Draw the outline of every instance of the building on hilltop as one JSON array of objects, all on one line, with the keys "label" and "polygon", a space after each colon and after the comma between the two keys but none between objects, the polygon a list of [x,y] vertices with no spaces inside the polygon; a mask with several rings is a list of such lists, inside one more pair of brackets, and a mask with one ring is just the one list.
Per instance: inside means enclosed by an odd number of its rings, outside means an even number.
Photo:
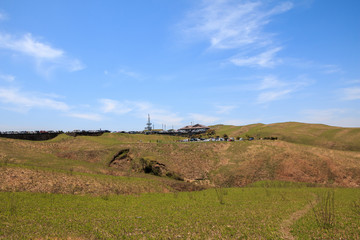
[{"label": "building on hilltop", "polygon": [[184,127],[179,129],[178,131],[182,133],[203,133],[207,131],[207,130],[211,128],[208,127],[200,124],[194,124],[196,125],[192,125],[186,126]]}]

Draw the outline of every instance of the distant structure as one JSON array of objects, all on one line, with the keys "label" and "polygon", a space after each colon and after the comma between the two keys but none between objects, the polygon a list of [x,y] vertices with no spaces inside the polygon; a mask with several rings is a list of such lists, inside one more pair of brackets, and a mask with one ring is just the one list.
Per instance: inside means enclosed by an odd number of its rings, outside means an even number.
[{"label": "distant structure", "polygon": [[192,125],[186,126],[178,130],[179,132],[184,133],[203,133],[207,131],[207,130],[211,128],[208,127],[200,124],[194,124],[196,125]]},{"label": "distant structure", "polygon": [[146,125],[145,130],[150,131],[152,131],[153,127],[152,129],[152,124],[150,120],[150,116],[148,113],[148,121]]}]

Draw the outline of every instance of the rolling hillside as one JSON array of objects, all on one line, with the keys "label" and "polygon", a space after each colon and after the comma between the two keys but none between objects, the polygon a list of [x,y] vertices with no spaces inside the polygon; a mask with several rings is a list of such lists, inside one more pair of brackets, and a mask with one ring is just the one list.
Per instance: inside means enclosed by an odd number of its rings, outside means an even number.
[{"label": "rolling hillside", "polygon": [[360,151],[360,128],[346,128],[336,127],[319,124],[310,124],[294,122],[285,122],[287,123],[263,124],[255,124],[243,126],[219,125],[212,126],[210,127],[216,131],[217,135],[222,136],[226,134],[230,137],[243,137],[247,134],[250,136],[257,138],[272,137],[276,137],[283,141],[327,148],[334,149],[343,150]]},{"label": "rolling hillside", "polygon": [[134,135],[115,133],[110,133],[95,137],[83,136],[73,137],[61,135],[51,140],[38,142],[0,138],[0,190],[11,191],[54,192],[82,194],[127,193],[184,191],[201,189],[213,186],[244,186],[261,180],[281,180],[350,187],[360,187],[360,158],[359,129],[349,129],[299,123],[281,123],[268,125],[257,124],[240,127],[230,126],[213,126],[218,135],[225,133],[235,137],[247,134],[256,138],[267,137],[279,137],[276,141],[262,140],[231,142],[195,142],[184,143],[178,142],[179,137],[156,135]]}]

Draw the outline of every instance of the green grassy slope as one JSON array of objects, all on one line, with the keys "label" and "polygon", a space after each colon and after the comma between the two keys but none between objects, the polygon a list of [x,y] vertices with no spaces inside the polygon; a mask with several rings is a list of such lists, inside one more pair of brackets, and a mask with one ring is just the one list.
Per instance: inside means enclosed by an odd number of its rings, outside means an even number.
[{"label": "green grassy slope", "polygon": [[[68,192],[79,187],[86,189],[86,178],[82,175],[101,176],[105,178],[116,176],[142,178],[147,181],[139,181],[135,184],[153,186],[151,191],[148,187],[138,187],[151,192],[179,190],[179,183],[193,182],[202,185],[243,186],[261,180],[282,180],[308,182],[323,184],[333,184],[339,186],[360,186],[360,154],[355,151],[346,151],[286,142],[281,140],[273,141],[258,140],[254,141],[228,142],[200,142],[184,143],[176,142],[176,137],[111,134],[95,137],[76,137],[60,136],[52,140],[41,142],[36,142],[20,140],[0,139],[0,163],[7,169],[11,168],[26,169],[27,178],[11,179],[8,175],[13,172],[18,174],[18,170],[2,171],[0,180],[2,184],[1,188],[18,189],[26,188],[31,186],[30,178],[46,180],[51,183],[43,182],[44,187],[63,183]],[[103,192],[113,192],[117,191],[126,192],[126,188],[120,188],[121,180],[126,186],[134,183],[126,183],[127,178],[123,178],[115,183],[111,183],[111,188],[100,184],[101,180],[97,180],[92,184],[101,186]],[[128,153],[121,158],[113,165],[110,164],[114,156],[124,150]],[[145,166],[150,167],[153,174],[160,173],[161,177],[145,174]],[[49,187],[40,192],[50,192]],[[162,188],[155,187],[157,181]],[[16,187],[12,186],[15,182],[20,183]],[[177,181],[173,179],[183,179],[186,181]],[[60,178],[68,180],[56,181]],[[33,192],[37,189],[31,187]],[[182,186],[186,189],[190,186]],[[45,178],[47,172],[49,177]]]},{"label": "green grassy slope", "polygon": [[[309,203],[328,190],[319,188],[298,188],[273,187],[267,188],[260,187],[220,189],[213,189],[197,192],[170,193],[164,194],[155,193],[138,195],[105,195],[100,197],[52,194],[16,193],[8,193],[0,192],[0,239],[176,239],[282,239],[284,232],[281,226],[296,212],[306,207]],[[293,234],[300,239],[357,239],[360,226],[358,216],[352,203],[360,199],[359,189],[335,189],[335,224],[328,229],[324,229],[317,223],[312,211],[305,212],[305,217],[296,222],[290,222]]]},{"label": "green grassy slope", "polygon": [[256,124],[244,126],[216,125],[211,127],[216,130],[218,136],[226,134],[232,137],[244,136],[247,134],[255,138],[272,137],[277,137],[284,141],[328,148],[333,149],[357,151],[360,151],[360,128],[347,128],[335,127],[319,124],[311,124],[292,122],[285,122],[287,123],[263,124]]}]

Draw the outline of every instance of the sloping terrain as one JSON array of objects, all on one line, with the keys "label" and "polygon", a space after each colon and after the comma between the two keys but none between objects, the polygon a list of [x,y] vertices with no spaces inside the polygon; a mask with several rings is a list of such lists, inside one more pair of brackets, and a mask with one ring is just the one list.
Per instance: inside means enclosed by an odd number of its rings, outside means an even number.
[{"label": "sloping terrain", "polygon": [[[225,131],[234,136],[243,134],[254,135],[258,138],[274,136],[280,140],[262,140],[231,142],[194,142],[182,143],[177,141],[181,138],[161,135],[136,135],[108,133],[101,136],[85,136],[73,137],[62,135],[48,141],[38,142],[0,138],[0,186],[1,190],[20,191],[77,193],[81,194],[161,192],[185,190],[195,190],[214,185],[229,186],[244,186],[260,180],[280,180],[352,187],[360,187],[360,155],[357,137],[359,130],[295,123],[283,123],[285,124],[262,125],[258,124],[241,127],[229,126],[215,126],[218,132]],[[341,141],[346,135],[348,140]]]},{"label": "sloping terrain", "polygon": [[346,128],[336,127],[319,124],[310,124],[294,122],[285,122],[287,123],[263,124],[255,124],[244,126],[220,125],[211,126],[216,130],[217,135],[222,136],[226,134],[230,137],[245,137],[245,135],[251,136],[255,138],[276,137],[281,140],[288,142],[296,143],[314,146],[318,146],[333,149],[343,150],[360,151],[360,128]]}]

